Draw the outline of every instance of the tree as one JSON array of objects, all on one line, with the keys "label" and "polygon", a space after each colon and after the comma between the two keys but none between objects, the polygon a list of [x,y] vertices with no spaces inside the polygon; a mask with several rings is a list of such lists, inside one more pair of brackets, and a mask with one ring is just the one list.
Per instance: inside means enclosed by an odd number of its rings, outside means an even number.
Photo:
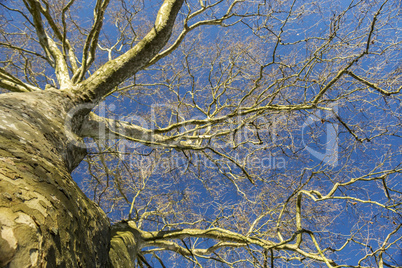
[{"label": "tree", "polygon": [[[400,265],[402,188],[400,183],[401,163],[401,7],[399,1],[353,1],[347,2],[217,0],[213,1],[120,1],[98,0],[90,4],[81,1],[9,0],[1,3],[1,35],[0,104],[1,110],[0,141],[0,267],[142,267],[194,266],[253,267],[301,266],[306,267],[396,267]],[[82,180],[83,193],[70,175],[74,171],[76,180]],[[88,21],[84,12],[93,9],[93,17]]]}]

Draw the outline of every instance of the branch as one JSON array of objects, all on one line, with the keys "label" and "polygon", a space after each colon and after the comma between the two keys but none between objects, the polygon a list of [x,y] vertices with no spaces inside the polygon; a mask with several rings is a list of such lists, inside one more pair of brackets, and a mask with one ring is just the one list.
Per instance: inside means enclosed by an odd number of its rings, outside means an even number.
[{"label": "branch", "polygon": [[[104,139],[107,137],[110,139],[119,138],[150,145],[174,148],[179,149],[188,149],[197,150],[202,149],[199,142],[197,143],[193,141],[209,140],[214,137],[227,135],[233,132],[233,130],[219,128],[216,133],[205,135],[189,135],[201,129],[204,129],[225,121],[236,116],[241,116],[257,112],[275,110],[273,111],[302,110],[313,109],[318,107],[307,104],[300,105],[269,105],[255,108],[245,107],[227,115],[213,118],[199,119],[192,119],[172,124],[167,127],[153,130],[146,129],[130,123],[118,120],[104,118],[92,113],[89,114],[82,126],[80,137],[90,137],[96,139]],[[167,133],[175,129],[190,125],[196,125],[191,129],[173,136],[162,136],[161,133]],[[222,156],[227,158],[211,148],[209,149]],[[326,109],[326,108],[319,107],[317,108]],[[234,163],[235,161],[230,161]]]},{"label": "branch", "polygon": [[70,0],[70,2],[63,8],[62,12],[62,16],[63,34],[63,46],[67,46],[69,58],[71,65],[73,73],[77,73],[76,72],[78,68],[76,60],[76,55],[75,55],[73,47],[72,47],[67,39],[67,26],[66,21],[65,14],[67,11],[75,1],[76,0]]},{"label": "branch", "polygon": [[[376,173],[370,174],[355,178],[349,180],[343,183],[338,183],[340,182],[335,183],[331,190],[324,196],[319,191],[315,190],[301,190],[302,193],[310,197],[314,202],[335,199],[350,200],[361,203],[373,204],[391,211],[397,213],[397,211],[390,206],[371,200],[364,200],[356,197],[348,196],[335,196],[335,192],[342,187],[348,186],[361,181],[372,181],[381,180],[384,186],[386,187],[384,182],[387,177],[392,174],[396,173],[400,173],[402,170],[400,169],[393,170],[388,170]],[[386,191],[386,198],[390,198],[387,187],[384,191]]]},{"label": "branch", "polygon": [[51,55],[54,61],[56,76],[58,80],[61,89],[70,88],[72,84],[69,75],[68,67],[63,54],[58,48],[56,44],[47,34],[43,25],[41,14],[43,8],[37,0],[24,0],[25,5],[31,14],[32,15],[34,24],[40,44],[44,50],[47,55]]},{"label": "branch", "polygon": [[6,71],[2,68],[0,68],[0,87],[9,90],[13,92],[29,92],[36,91],[40,90],[40,89],[34,86],[25,83],[19,79],[13,76]]},{"label": "branch", "polygon": [[135,46],[124,54],[113,60],[108,62],[102,66],[92,75],[78,86],[76,91],[81,97],[84,102],[91,102],[98,103],[102,97],[106,95],[118,85],[133,75],[146,66],[151,59],[156,56],[159,51],[164,47],[169,40],[176,17],[184,1],[185,0],[165,0],[158,13],[154,26],[142,40]]},{"label": "branch", "polygon": [[370,28],[368,35],[365,49],[354,59],[341,70],[340,70],[334,78],[329,81],[325,87],[323,87],[313,100],[313,103],[318,103],[328,89],[330,89],[332,85],[336,83],[345,73],[348,73],[350,68],[356,63],[364,56],[369,53],[370,44],[372,39],[372,35],[375,28],[376,22],[378,17],[387,1],[384,1],[374,16]]},{"label": "branch", "polygon": [[148,253],[162,249],[173,251],[182,255],[183,256],[191,256],[204,257],[214,252],[219,249],[224,248],[230,247],[233,248],[245,247],[248,245],[244,243],[219,242],[215,244],[210,247],[203,249],[197,248],[191,249],[182,247],[178,243],[170,241],[162,240],[146,244],[149,246],[158,247],[159,249],[149,250],[144,252],[145,254]]},{"label": "branch", "polygon": [[98,42],[99,35],[101,31],[103,24],[104,14],[109,4],[110,0],[97,0],[96,5],[94,11],[94,23],[86,39],[83,50],[82,65],[78,71],[74,74],[73,81],[76,83],[82,81],[88,69],[91,65],[95,59],[95,54]]},{"label": "branch", "polygon": [[109,256],[113,267],[133,267],[135,259],[138,255],[138,250],[141,243],[141,239],[134,222],[130,221],[131,222],[121,222],[116,224],[112,226],[112,230],[110,244]]},{"label": "branch", "polygon": [[184,141],[179,141],[176,139],[171,138],[167,136],[163,136],[159,134],[155,134],[154,131],[150,130],[128,122],[118,120],[103,118],[91,112],[82,126],[80,133],[80,137],[90,137],[96,139],[104,139],[119,138],[141,143],[150,146],[158,146],[185,149],[195,149]]},{"label": "branch", "polygon": [[370,82],[358,76],[352,72],[350,71],[346,71],[345,73],[349,75],[355,79],[368,86],[387,96],[400,93],[402,89],[402,86],[397,89],[398,90],[393,91],[389,91],[382,89],[376,84]]},{"label": "branch", "polygon": [[[121,236],[124,232],[136,239],[136,243],[129,242],[128,247],[134,247],[138,254],[139,250],[144,247],[158,247],[174,251],[185,256],[190,255],[209,254],[214,250],[224,247],[246,247],[253,244],[261,247],[265,249],[288,250],[296,252],[306,257],[317,261],[324,262],[331,265],[337,265],[332,261],[324,256],[317,243],[312,232],[304,229],[297,231],[288,239],[278,243],[254,237],[246,236],[221,228],[213,228],[204,230],[200,229],[183,229],[167,231],[156,231],[152,232],[140,230],[132,220],[127,222],[119,223],[124,225],[123,228],[119,226],[119,233]],[[192,249],[191,251],[187,248],[183,248],[176,243],[168,240],[175,239],[184,239],[189,237],[213,239],[218,241],[216,244],[206,249]],[[290,244],[298,235],[304,233],[308,233],[318,249],[318,253],[309,253],[302,250],[295,244]]]},{"label": "branch", "polygon": [[45,60],[50,63],[51,63],[48,58],[34,51],[28,50],[14,45],[2,42],[0,42],[0,46],[2,46],[15,50],[19,51],[23,53],[27,53],[37,57],[39,57]]},{"label": "branch", "polygon": [[63,9],[62,11],[63,33],[61,31],[52,17],[49,11],[50,9],[48,2],[44,1],[45,5],[46,5],[46,9],[40,5],[41,11],[41,12],[45,17],[53,31],[58,40],[62,42],[63,48],[63,52],[67,50],[73,70],[74,72],[77,68],[76,63],[76,57],[71,46],[69,41],[66,37],[66,31],[65,14],[67,10],[71,7],[75,0],[71,0]]},{"label": "branch", "polygon": [[188,15],[184,22],[184,28],[173,44],[162,52],[157,55],[149,62],[147,66],[152,65],[162,58],[165,57],[174,51],[181,43],[189,32],[201,26],[208,25],[222,25],[223,22],[233,16],[231,13],[235,5],[241,1],[235,0],[230,6],[226,12],[221,18],[217,19],[205,20],[197,22],[190,26],[188,25],[189,20],[211,8],[219,4],[220,2],[214,3],[208,6],[202,6],[202,8]]}]

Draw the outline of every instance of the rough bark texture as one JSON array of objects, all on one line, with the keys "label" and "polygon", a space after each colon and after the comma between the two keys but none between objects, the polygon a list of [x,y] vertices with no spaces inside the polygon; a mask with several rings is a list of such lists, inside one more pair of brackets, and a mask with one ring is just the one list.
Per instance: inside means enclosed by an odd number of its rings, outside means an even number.
[{"label": "rough bark texture", "polygon": [[73,98],[62,91],[45,91],[30,93],[10,93],[0,95],[0,253],[0,267],[105,267],[109,266],[108,250],[110,241],[110,225],[104,213],[82,193],[70,176],[70,171],[82,160],[86,150],[73,146],[70,139],[74,134],[64,130],[67,112],[74,106]]},{"label": "rough bark texture", "polygon": [[112,226],[112,235],[109,255],[111,260],[112,267],[122,267],[129,268],[134,267],[135,261],[137,257],[141,247],[142,241],[140,234],[137,230],[129,225],[132,224],[136,227],[134,223],[130,222],[120,222]]}]

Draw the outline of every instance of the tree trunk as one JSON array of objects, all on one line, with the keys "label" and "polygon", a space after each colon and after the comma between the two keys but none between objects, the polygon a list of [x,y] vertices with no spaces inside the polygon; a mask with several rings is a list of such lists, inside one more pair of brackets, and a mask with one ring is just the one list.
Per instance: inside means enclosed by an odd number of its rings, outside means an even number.
[{"label": "tree trunk", "polygon": [[[104,212],[84,195],[69,174],[85,156],[86,150],[75,145],[71,140],[74,134],[65,129],[67,114],[75,104],[74,97],[63,91],[44,91],[28,93],[10,93],[0,95],[0,244],[0,267],[7,267],[108,267],[110,263],[108,253],[110,238],[110,224]],[[72,130],[76,131],[80,124],[72,124]]]}]

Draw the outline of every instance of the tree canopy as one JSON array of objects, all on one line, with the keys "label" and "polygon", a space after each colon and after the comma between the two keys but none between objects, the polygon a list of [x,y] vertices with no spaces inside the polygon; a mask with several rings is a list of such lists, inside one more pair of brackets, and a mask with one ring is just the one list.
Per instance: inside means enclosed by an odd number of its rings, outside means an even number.
[{"label": "tree canopy", "polygon": [[63,122],[69,140],[86,157],[69,156],[67,168],[86,195],[102,208],[112,223],[112,243],[122,241],[135,250],[127,251],[136,267],[400,267],[402,263],[402,146],[402,66],[402,7],[400,1],[221,0],[109,1],[8,0],[0,2],[0,87],[4,95],[37,92],[61,92],[75,100],[68,110]]}]

